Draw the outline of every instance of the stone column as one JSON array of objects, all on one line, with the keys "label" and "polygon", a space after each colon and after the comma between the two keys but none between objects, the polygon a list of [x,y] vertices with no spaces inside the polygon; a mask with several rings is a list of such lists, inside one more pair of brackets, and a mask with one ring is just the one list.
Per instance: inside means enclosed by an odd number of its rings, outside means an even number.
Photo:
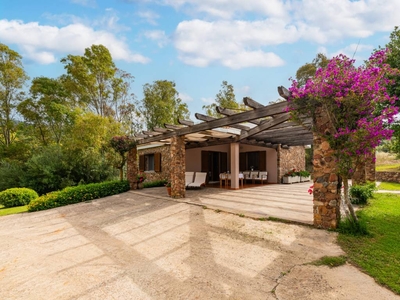
[{"label": "stone column", "polygon": [[230,159],[231,179],[231,188],[234,189],[239,189],[239,150],[239,143],[231,143],[230,146]]},{"label": "stone column", "polygon": [[284,173],[282,169],[281,162],[281,145],[279,144],[276,150],[277,152],[277,177],[278,183],[282,183],[282,178]]},{"label": "stone column", "polygon": [[171,191],[171,198],[185,198],[185,169],[186,171],[185,162],[185,149],[184,136],[173,136],[171,139],[170,153],[171,155],[170,169]]},{"label": "stone column", "polygon": [[[336,172],[336,163],[333,155],[334,151],[330,147],[328,141],[314,134],[313,141],[314,150],[313,159],[313,165],[314,169],[313,174],[314,187],[313,194],[313,200],[314,226],[321,228],[330,229],[336,228],[340,219],[340,214],[341,184]],[[318,109],[315,125],[318,129],[318,131],[327,133],[332,132],[328,126],[327,117],[321,109]]]},{"label": "stone column", "polygon": [[366,183],[366,160],[364,159],[362,159],[358,165],[352,176],[352,184],[355,185],[361,185]]},{"label": "stone column", "polygon": [[136,185],[138,172],[137,154],[137,150],[136,146],[130,150],[127,155],[127,179],[129,182],[131,190],[132,189],[136,189],[137,187],[137,183]]},{"label": "stone column", "polygon": [[374,149],[373,152],[371,156],[366,158],[366,163],[365,167],[366,179],[367,181],[374,182],[376,181],[376,163],[375,158],[376,160],[376,153]]}]

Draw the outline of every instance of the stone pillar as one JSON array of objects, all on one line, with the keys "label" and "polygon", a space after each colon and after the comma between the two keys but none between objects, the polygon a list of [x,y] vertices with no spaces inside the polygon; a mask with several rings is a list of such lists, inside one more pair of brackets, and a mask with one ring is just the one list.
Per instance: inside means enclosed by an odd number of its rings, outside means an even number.
[{"label": "stone pillar", "polygon": [[138,172],[137,154],[137,150],[136,146],[130,150],[127,155],[127,179],[129,182],[131,190],[132,189],[136,189],[137,187],[137,183],[136,185]]},{"label": "stone pillar", "polygon": [[[313,160],[313,165],[314,169],[313,174],[314,187],[313,194],[313,200],[314,226],[321,228],[330,229],[336,228],[340,219],[340,212],[341,186],[336,171],[336,163],[333,155],[334,151],[331,149],[327,140],[315,134],[314,133],[313,142],[314,149]],[[319,132],[332,132],[328,126],[327,117],[320,108],[318,110],[315,125],[318,129]]]},{"label": "stone pillar", "polygon": [[186,171],[185,162],[185,149],[184,136],[173,136],[171,139],[170,153],[171,157],[170,167],[171,193],[171,198],[185,198],[185,169]]},{"label": "stone pillar", "polygon": [[359,163],[352,176],[352,185],[361,185],[366,183],[366,160],[364,159],[362,159]]},{"label": "stone pillar", "polygon": [[375,182],[376,180],[376,163],[375,158],[376,160],[376,153],[374,148],[372,155],[366,158],[365,170],[366,176],[366,180],[371,182]]},{"label": "stone pillar", "polygon": [[283,169],[282,171],[281,160],[281,145],[279,144],[276,150],[277,152],[277,177],[278,183],[282,183],[282,178],[284,174]]},{"label": "stone pillar", "polygon": [[239,184],[239,171],[240,173],[239,166],[239,143],[231,143],[230,146],[230,159],[231,179],[231,188],[234,189],[239,189],[240,185]]}]

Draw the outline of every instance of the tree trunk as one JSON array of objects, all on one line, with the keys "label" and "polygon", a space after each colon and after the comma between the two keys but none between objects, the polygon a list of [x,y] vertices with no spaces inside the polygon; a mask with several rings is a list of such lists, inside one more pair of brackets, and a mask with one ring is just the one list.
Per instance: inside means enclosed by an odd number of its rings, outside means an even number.
[{"label": "tree trunk", "polygon": [[[353,207],[351,201],[350,203],[349,195],[349,191],[348,178],[344,177],[343,179],[344,189],[344,195],[345,203],[350,213],[351,219],[353,221],[358,222],[358,219],[356,215]],[[346,211],[346,215],[348,216],[348,214]]]}]

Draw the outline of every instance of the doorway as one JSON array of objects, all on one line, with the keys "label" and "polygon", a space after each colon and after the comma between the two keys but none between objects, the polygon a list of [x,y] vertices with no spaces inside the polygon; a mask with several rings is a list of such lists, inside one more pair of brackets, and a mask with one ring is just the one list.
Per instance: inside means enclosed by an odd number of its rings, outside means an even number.
[{"label": "doorway", "polygon": [[202,155],[201,156],[202,160],[201,164],[202,166],[201,171],[207,173],[207,183],[212,182],[219,182],[219,174],[227,171],[227,153],[225,152],[209,151],[201,151]]}]

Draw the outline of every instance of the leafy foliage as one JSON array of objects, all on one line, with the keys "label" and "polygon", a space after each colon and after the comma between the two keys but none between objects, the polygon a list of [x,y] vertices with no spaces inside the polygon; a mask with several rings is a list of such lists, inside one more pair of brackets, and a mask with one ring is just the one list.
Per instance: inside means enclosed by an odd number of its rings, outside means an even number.
[{"label": "leafy foliage", "polygon": [[299,86],[303,86],[308,81],[306,80],[312,79],[315,75],[316,71],[320,68],[323,68],[327,66],[329,62],[329,60],[326,56],[326,55],[322,53],[318,53],[311,63],[307,63],[299,68],[296,73],[296,78],[299,85]]},{"label": "leafy foliage", "polygon": [[111,182],[96,183],[84,185],[80,185],[75,187],[68,187],[60,191],[52,192],[42,196],[36,199],[29,204],[28,211],[36,211],[77,203],[100,198],[125,192],[130,189],[128,181],[109,181]]},{"label": "leafy foliage", "polygon": [[399,70],[394,69],[385,63],[387,51],[382,50],[374,53],[365,65],[358,67],[354,67],[354,60],[350,59],[343,55],[339,55],[331,60],[326,67],[318,70],[313,78],[308,80],[303,87],[294,79],[290,89],[291,95],[289,102],[291,112],[294,119],[301,123],[306,117],[316,120],[322,114],[326,115],[327,126],[314,126],[313,131],[327,140],[333,150],[337,163],[337,172],[343,179],[345,200],[353,219],[357,219],[348,197],[348,178],[351,178],[353,173],[360,161],[364,161],[366,156],[373,156],[374,148],[379,145],[380,141],[391,137],[393,131],[387,128],[387,125],[393,122],[398,109],[395,105],[397,97],[389,95],[387,87],[394,82],[392,78],[399,75]]},{"label": "leafy foliage", "polygon": [[155,180],[153,181],[148,181],[143,183],[143,187],[146,188],[159,187],[166,186],[167,182],[167,180]]},{"label": "leafy foliage", "polygon": [[349,190],[350,195],[350,199],[353,204],[367,204],[368,200],[368,199],[372,198],[373,194],[373,193],[376,189],[375,183],[367,183],[369,184],[361,185],[352,185]]},{"label": "leafy foliage", "polygon": [[188,119],[189,115],[189,111],[186,103],[183,103],[181,99],[178,96],[178,92],[175,87],[175,83],[173,81],[163,80],[158,80],[153,82],[153,84],[145,84],[143,87],[144,98],[141,103],[138,103],[139,110],[143,119],[146,124],[147,129],[151,129],[155,127],[163,127],[165,123],[172,124],[178,124],[178,119]]},{"label": "leafy foliage", "polygon": [[29,204],[30,202],[38,197],[38,195],[34,190],[26,188],[12,188],[4,191],[0,192],[0,205],[2,205],[7,208],[19,206],[23,206]]},{"label": "leafy foliage", "polygon": [[214,103],[208,105],[204,105],[202,108],[206,111],[206,114],[213,117],[224,117],[220,114],[215,110],[217,106],[237,111],[242,111],[246,110],[246,106],[237,102],[235,96],[234,89],[233,85],[227,83],[227,81],[223,81],[221,85],[221,89],[219,91],[216,95],[216,98]]}]

